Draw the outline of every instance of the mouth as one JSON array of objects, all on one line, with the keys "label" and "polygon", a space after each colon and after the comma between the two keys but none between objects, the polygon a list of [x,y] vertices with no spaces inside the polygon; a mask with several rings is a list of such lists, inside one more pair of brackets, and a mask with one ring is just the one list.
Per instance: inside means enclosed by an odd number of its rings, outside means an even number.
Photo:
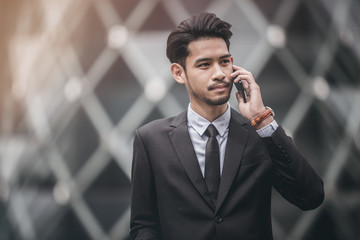
[{"label": "mouth", "polygon": [[209,86],[208,90],[222,91],[226,90],[230,87],[231,83],[227,82],[222,82],[220,83],[219,83]]}]

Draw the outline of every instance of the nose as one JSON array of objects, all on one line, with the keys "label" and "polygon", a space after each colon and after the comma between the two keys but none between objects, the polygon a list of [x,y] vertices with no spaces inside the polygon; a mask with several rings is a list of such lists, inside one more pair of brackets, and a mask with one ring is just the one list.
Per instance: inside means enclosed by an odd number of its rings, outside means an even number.
[{"label": "nose", "polygon": [[226,76],[226,75],[223,70],[221,66],[217,64],[215,64],[214,69],[212,80],[217,81],[222,81]]}]

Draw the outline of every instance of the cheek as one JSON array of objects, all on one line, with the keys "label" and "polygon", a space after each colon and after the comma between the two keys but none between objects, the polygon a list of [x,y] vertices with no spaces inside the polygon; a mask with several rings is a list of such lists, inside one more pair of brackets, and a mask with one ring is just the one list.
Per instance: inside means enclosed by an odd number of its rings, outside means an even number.
[{"label": "cheek", "polygon": [[187,79],[188,84],[191,85],[192,88],[200,89],[207,88],[207,87],[209,83],[209,79],[207,75],[203,73],[199,72],[201,73],[189,75]]},{"label": "cheek", "polygon": [[209,85],[209,81],[200,81],[200,80],[196,83],[196,87],[195,85],[196,89],[200,92],[204,92],[207,91],[208,85]]}]

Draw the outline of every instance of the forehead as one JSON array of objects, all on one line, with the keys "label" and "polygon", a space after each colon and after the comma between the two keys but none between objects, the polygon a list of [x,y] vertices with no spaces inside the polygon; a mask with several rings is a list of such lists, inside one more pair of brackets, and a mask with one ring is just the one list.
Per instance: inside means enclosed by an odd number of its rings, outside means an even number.
[{"label": "forehead", "polygon": [[201,38],[197,40],[190,42],[188,46],[189,54],[188,58],[192,59],[203,58],[217,58],[224,55],[229,54],[225,41],[221,38],[211,37],[213,38]]}]

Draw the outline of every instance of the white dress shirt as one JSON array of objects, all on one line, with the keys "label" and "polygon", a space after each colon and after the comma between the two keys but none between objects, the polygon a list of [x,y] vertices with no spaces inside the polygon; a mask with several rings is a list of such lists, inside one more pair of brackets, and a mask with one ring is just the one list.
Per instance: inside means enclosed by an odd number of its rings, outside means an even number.
[{"label": "white dress shirt", "polygon": [[[228,107],[224,114],[223,114],[211,123],[206,119],[201,116],[192,109],[189,103],[187,114],[187,122],[189,134],[197,157],[202,174],[204,177],[205,167],[205,153],[206,145],[208,138],[205,133],[206,130],[209,124],[213,124],[216,128],[218,132],[217,140],[219,144],[220,156],[220,174],[222,174],[226,145],[228,137],[229,128],[229,124],[231,116],[231,110],[229,102]],[[260,136],[263,137],[271,136],[273,132],[277,129],[278,125],[275,120],[273,122],[261,129],[257,131]]]}]

